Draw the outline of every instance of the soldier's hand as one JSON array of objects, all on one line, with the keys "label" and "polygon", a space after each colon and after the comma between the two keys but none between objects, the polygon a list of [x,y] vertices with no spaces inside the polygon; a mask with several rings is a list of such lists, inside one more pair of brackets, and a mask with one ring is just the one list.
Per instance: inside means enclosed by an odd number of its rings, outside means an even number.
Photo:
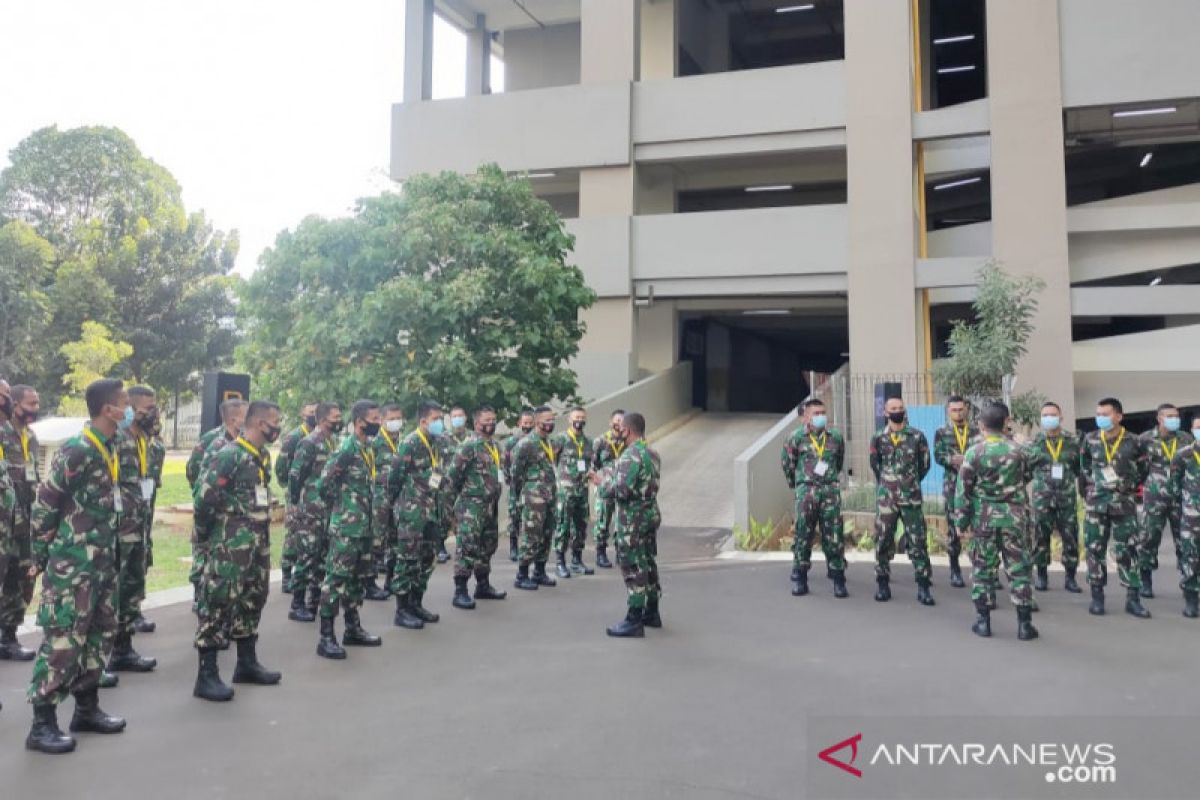
[{"label": "soldier's hand", "polygon": [[30,579],[36,579],[42,570],[36,563],[29,568],[28,573],[27,573]]}]

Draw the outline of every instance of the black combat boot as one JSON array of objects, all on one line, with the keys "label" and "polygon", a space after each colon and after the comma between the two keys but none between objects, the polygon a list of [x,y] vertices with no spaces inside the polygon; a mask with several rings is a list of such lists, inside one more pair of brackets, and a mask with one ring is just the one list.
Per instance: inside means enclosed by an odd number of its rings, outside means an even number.
[{"label": "black combat boot", "polygon": [[334,629],[336,617],[329,617],[321,616],[319,623],[319,640],[316,651],[319,656],[334,660],[342,660],[347,657],[344,648],[338,643]]},{"label": "black combat boot", "polygon": [[609,569],[613,566],[607,555],[607,545],[597,545],[596,550],[596,566],[600,568]]},{"label": "black combat boot", "polygon": [[1038,630],[1032,625],[1032,612],[1030,608],[1026,607],[1018,607],[1017,611],[1018,621],[1018,639],[1022,641],[1026,641],[1038,638],[1039,634]]},{"label": "black combat boot", "polygon": [[119,677],[116,675],[106,670],[103,670],[98,683],[99,688],[103,689],[114,688],[119,684]]},{"label": "black combat boot", "polygon": [[439,615],[424,608],[422,604],[424,592],[413,592],[410,601],[410,610],[425,623],[436,623],[441,619]]},{"label": "black combat boot", "polygon": [[139,613],[132,624],[133,632],[144,634],[154,633],[156,630],[156,623],[148,619]]},{"label": "black combat boot", "polygon": [[132,646],[132,639],[129,633],[124,632],[116,635],[113,648],[108,667],[109,672],[127,671],[132,672],[150,672],[156,667],[157,663],[156,659],[141,656]]},{"label": "black combat boot", "polygon": [[986,638],[991,636],[990,617],[990,609],[989,609],[986,596],[982,595],[975,599],[974,603],[977,615],[976,620],[972,627],[972,631],[978,636]]},{"label": "black combat boot", "polygon": [[793,571],[791,595],[796,596],[803,596],[809,594],[808,579],[808,570],[804,568],[800,568]]},{"label": "black combat boot", "polygon": [[560,578],[569,579],[572,575],[566,565],[564,552],[559,552],[556,556],[556,573]]},{"label": "black combat boot", "polygon": [[1148,569],[1143,569],[1140,573],[1141,582],[1140,595],[1141,598],[1154,599],[1153,584],[1153,571]]},{"label": "black combat boot", "polygon": [[1103,615],[1105,612],[1105,606],[1104,589],[1102,586],[1092,585],[1091,592],[1092,601],[1089,607],[1089,613],[1095,615]]},{"label": "black combat boot", "polygon": [[445,545],[445,541],[443,539],[439,545],[439,550],[436,557],[437,563],[441,564],[449,561],[450,556]]},{"label": "black combat boot", "polygon": [[390,594],[386,588],[379,586],[378,582],[377,573],[373,570],[371,577],[367,581],[365,587],[365,599],[372,601],[385,601],[390,598]]},{"label": "black combat boot", "polygon": [[831,570],[830,575],[833,585],[833,593],[836,598],[843,599],[848,597],[844,570]]},{"label": "black combat boot", "polygon": [[571,573],[579,575],[594,575],[594,569],[585,564],[582,559],[582,550],[574,550],[569,564],[569,568]]},{"label": "black combat boot", "polygon": [[553,587],[557,585],[557,581],[547,575],[545,567],[546,565],[544,561],[540,562],[535,562],[534,566],[534,570],[532,578],[540,586]]},{"label": "black combat boot", "polygon": [[126,721],[122,718],[110,715],[100,709],[98,699],[98,688],[93,688],[75,693],[76,708],[68,729],[73,733],[88,732],[104,734],[113,734],[122,732],[126,726]]},{"label": "black combat boot", "polygon": [[269,670],[257,660],[256,650],[257,634],[246,638],[236,640],[237,658],[235,669],[232,678],[232,683],[244,683],[262,685],[274,685],[280,682],[282,675],[277,671]]},{"label": "black combat boot", "polygon": [[232,699],[234,695],[233,688],[224,684],[220,678],[217,659],[218,652],[217,648],[198,649],[199,661],[198,673],[193,693],[195,697],[212,701],[227,701]]},{"label": "black combat boot", "polygon": [[468,610],[476,608],[476,604],[469,594],[467,586],[468,580],[468,576],[455,576],[454,581],[455,589],[452,604],[456,608]]},{"label": "black combat boot", "polygon": [[1034,589],[1037,591],[1048,591],[1048,568],[1040,566],[1036,568],[1036,575],[1034,585]]},{"label": "black combat boot", "polygon": [[424,622],[417,616],[413,612],[410,606],[410,595],[406,594],[396,594],[395,598],[396,602],[396,610],[394,618],[394,626],[412,629],[420,629],[424,627]]},{"label": "black combat boot", "polygon": [[659,609],[659,598],[655,597],[653,598],[648,598],[646,608],[644,609],[642,622],[645,627],[656,628],[662,628],[662,621]]},{"label": "black combat boot", "polygon": [[1127,591],[1127,598],[1125,606],[1126,613],[1139,618],[1151,618],[1151,613],[1141,603],[1138,589],[1129,588]]},{"label": "black combat boot", "polygon": [[33,660],[36,655],[35,651],[22,647],[16,635],[16,625],[0,628],[0,660],[25,661]]},{"label": "black combat boot", "polygon": [[288,619],[294,621],[307,623],[315,621],[315,616],[308,608],[306,602],[306,589],[297,589],[292,596],[293,598],[288,615]]},{"label": "black combat boot", "polygon": [[995,611],[998,607],[996,589],[988,589],[987,596],[988,607],[990,611]]},{"label": "black combat boot", "polygon": [[514,582],[514,586],[519,589],[528,590],[537,590],[539,586],[538,582],[529,576],[529,565],[521,564],[518,568],[517,576]]},{"label": "black combat boot", "polygon": [[876,576],[877,586],[877,591],[874,597],[875,601],[880,602],[887,602],[891,599],[891,595],[888,576]]},{"label": "black combat boot", "polygon": [[1081,589],[1076,581],[1076,568],[1067,568],[1064,584],[1064,589],[1070,593],[1081,593]]},{"label": "black combat boot", "polygon": [[382,644],[381,636],[370,634],[362,626],[359,610],[355,608],[349,608],[344,611],[345,628],[342,642],[344,646],[376,647]]},{"label": "black combat boot", "polygon": [[518,544],[516,535],[510,535],[509,540],[509,555],[510,561],[515,563],[519,560],[518,551]]},{"label": "black combat boot", "polygon": [[1185,603],[1183,611],[1183,616],[1190,618],[1195,618],[1200,615],[1200,592],[1184,590],[1184,595]]},{"label": "black combat boot", "polygon": [[935,601],[930,590],[930,586],[927,582],[918,584],[917,599],[920,604],[926,606],[935,606]]},{"label": "black combat boot", "polygon": [[72,752],[76,745],[75,739],[60,730],[57,720],[57,705],[43,701],[33,704],[33,722],[25,743],[26,749],[50,754],[62,754]]},{"label": "black combat boot", "polygon": [[961,588],[965,586],[959,562],[959,557],[956,553],[955,555],[950,556],[950,586],[957,588]]},{"label": "black combat boot", "polygon": [[644,638],[643,609],[629,608],[626,617],[619,623],[606,629],[607,635],[612,637],[627,638]]},{"label": "black combat boot", "polygon": [[477,600],[504,600],[508,594],[504,591],[498,590],[491,585],[489,579],[490,573],[477,570],[475,574],[476,582],[474,597]]}]

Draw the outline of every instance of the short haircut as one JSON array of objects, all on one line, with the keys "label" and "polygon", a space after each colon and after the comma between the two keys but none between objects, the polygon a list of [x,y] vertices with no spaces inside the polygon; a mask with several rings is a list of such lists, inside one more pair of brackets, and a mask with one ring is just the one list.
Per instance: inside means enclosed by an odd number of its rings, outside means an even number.
[{"label": "short haircut", "polygon": [[539,415],[544,413],[548,413],[552,412],[552,408],[547,405],[541,405],[534,409],[535,415]]},{"label": "short haircut", "polygon": [[381,408],[381,413],[386,414],[396,412],[403,414],[403,407],[397,403],[386,403]]},{"label": "short haircut", "polygon": [[801,407],[805,410],[815,407],[824,407],[824,402],[818,398],[811,398],[804,401]]},{"label": "short haircut", "polygon": [[587,413],[585,408],[581,406],[575,406],[571,408],[570,413],[580,412]]},{"label": "short haircut", "polygon": [[985,407],[979,418],[981,426],[986,430],[996,432],[1003,430],[1004,426],[1010,415],[1008,407],[1002,403],[991,403]]},{"label": "short haircut", "polygon": [[535,415],[534,409],[529,408],[525,408],[520,411],[519,418],[527,417],[531,417]]},{"label": "short haircut", "polygon": [[495,414],[496,412],[495,408],[487,404],[483,404],[476,408],[473,415],[477,417],[487,413]]},{"label": "short haircut", "polygon": [[247,410],[246,423],[265,417],[272,411],[277,411],[280,409],[279,405],[273,402],[264,400],[255,400],[250,403]]},{"label": "short haircut", "polygon": [[315,400],[307,400],[301,404],[301,409],[311,406],[315,406],[319,405],[319,401]]},{"label": "short haircut", "polygon": [[1119,399],[1112,397],[1104,397],[1096,404],[1099,406],[1109,406],[1117,412],[1123,414],[1123,407]]},{"label": "short haircut", "polygon": [[1062,411],[1060,405],[1053,401],[1047,401],[1042,404],[1042,409],[1050,408],[1054,408],[1061,415]]},{"label": "short haircut", "polygon": [[622,416],[626,413],[624,409],[617,408],[619,409],[614,410],[610,416],[610,419],[618,415]]},{"label": "short haircut", "polygon": [[420,402],[417,409],[417,416],[419,420],[427,419],[433,412],[442,411],[442,406],[436,401],[427,399]]},{"label": "short haircut", "polygon": [[379,408],[379,404],[372,400],[368,399],[360,399],[354,403],[351,409],[351,414],[352,420],[357,421],[365,418],[369,412]]},{"label": "short haircut", "polygon": [[23,384],[17,384],[10,387],[10,396],[14,404],[21,402],[26,394],[35,392],[35,389],[31,386]]},{"label": "short haircut", "polygon": [[637,435],[644,435],[646,428],[646,421],[642,414],[635,412],[627,413],[624,420],[625,427],[631,432]]},{"label": "short haircut", "polygon": [[454,405],[450,407],[450,413],[454,413],[456,411],[461,411],[465,415],[467,410],[461,405]]},{"label": "short haircut", "polygon": [[222,419],[227,421],[233,412],[247,404],[246,401],[236,398],[232,398],[223,401],[219,407],[220,415]]},{"label": "short haircut", "polygon": [[966,403],[965,399],[960,395],[956,394],[951,394],[946,401],[946,405],[948,406],[955,403]]},{"label": "short haircut", "polygon": [[1157,407],[1156,412],[1160,413],[1165,410],[1177,410],[1177,408],[1174,404],[1170,403],[1162,403]]},{"label": "short haircut", "polygon": [[131,399],[135,397],[148,397],[153,398],[157,396],[154,390],[144,385],[136,385],[128,388],[128,394]]},{"label": "short haircut", "polygon": [[333,410],[340,410],[340,405],[336,403],[318,403],[315,413],[318,424],[328,418]]},{"label": "short haircut", "polygon": [[[123,381],[115,379],[102,379],[93,382],[86,387],[85,394],[85,400],[90,417],[94,419],[100,416],[105,406],[113,404],[117,396],[123,388]],[[14,394],[17,387],[13,387]]]}]

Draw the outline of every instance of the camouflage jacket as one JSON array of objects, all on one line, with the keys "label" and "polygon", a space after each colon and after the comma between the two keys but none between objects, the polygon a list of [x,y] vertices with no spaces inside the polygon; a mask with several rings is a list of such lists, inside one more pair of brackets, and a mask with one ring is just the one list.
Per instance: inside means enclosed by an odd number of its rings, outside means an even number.
[{"label": "camouflage jacket", "polygon": [[[119,481],[122,499],[122,509],[119,531],[122,540],[141,541],[149,515],[154,489],[154,479],[150,470],[150,458],[151,440],[147,437],[138,437],[130,429],[116,433],[115,443],[119,467]],[[143,479],[148,482],[143,490]]]},{"label": "camouflage jacket", "polygon": [[[89,424],[84,431],[68,440],[55,454],[46,480],[39,486],[31,515],[31,542],[33,559],[40,568],[46,569],[48,564],[78,565],[91,561],[87,548],[113,549],[116,545],[119,516],[116,510],[117,482],[113,478],[112,467],[117,457],[113,443]],[[89,432],[103,446],[103,453],[92,441]]]},{"label": "camouflage jacket", "polygon": [[593,441],[593,459],[592,468],[597,472],[605,468],[617,460],[625,448],[624,442],[616,440],[611,428]]},{"label": "camouflage jacket", "polygon": [[603,472],[598,492],[601,497],[615,501],[614,530],[616,534],[648,534],[656,531],[661,523],[661,515],[657,500],[660,485],[661,467],[661,457],[648,446],[644,440],[638,440],[624,450],[619,458]]},{"label": "camouflage jacket", "polygon": [[[1136,514],[1136,488],[1147,478],[1147,462],[1145,448],[1137,437],[1122,427],[1102,439],[1100,431],[1093,431],[1084,438],[1080,451],[1080,471],[1089,509],[1108,512],[1119,516]],[[1108,453],[1112,452],[1111,468],[1115,471],[1116,482],[1106,480],[1104,473],[1109,464]]]},{"label": "camouflage jacket", "polygon": [[1194,443],[1190,446],[1180,448],[1172,461],[1169,477],[1170,488],[1173,494],[1180,498],[1185,525],[1190,532],[1200,530],[1200,443]]},{"label": "camouflage jacket", "polygon": [[554,439],[546,437],[538,431],[522,439],[513,450],[511,471],[512,475],[511,489],[519,495],[539,496],[552,501],[556,495],[556,466],[558,453]]},{"label": "camouflage jacket", "polygon": [[[0,425],[0,446],[4,451],[11,483],[16,494],[17,503],[13,522],[21,530],[28,524],[30,511],[41,477],[41,466],[38,462],[39,444],[37,437],[33,430],[27,427],[23,429],[24,437],[16,429],[11,421]],[[29,454],[28,465],[25,456],[26,450]]]},{"label": "camouflage jacket", "polygon": [[328,509],[319,491],[319,482],[327,461],[337,450],[336,436],[319,427],[298,443],[293,453],[289,471],[288,490],[288,499],[293,506],[314,517],[327,517]]},{"label": "camouflage jacket", "polygon": [[935,433],[933,445],[933,458],[935,463],[943,467],[943,493],[948,499],[954,496],[958,473],[958,469],[953,466],[952,460],[955,455],[963,455],[976,441],[980,436],[979,428],[968,422],[966,429],[966,438],[961,446],[959,438],[961,431],[956,430],[955,424],[951,423],[938,429]]},{"label": "camouflage jacket", "polygon": [[1031,466],[1023,449],[1013,441],[1001,436],[989,435],[969,448],[959,471],[952,509],[956,524],[963,531],[974,525],[977,529],[1012,529],[1023,530],[1027,527],[1028,507],[1026,487],[1032,476]]},{"label": "camouflage jacket", "polygon": [[195,494],[196,510],[219,519],[254,522],[259,527],[269,524],[270,484],[271,478],[270,455],[264,448],[257,456],[246,441],[239,438],[236,442],[217,451],[206,468],[201,473]]},{"label": "camouflage jacket", "polygon": [[589,490],[587,474],[591,467],[594,457],[592,441],[585,436],[577,435],[573,429],[552,437],[552,448],[557,455],[556,474],[560,491],[564,495],[573,497],[586,496]]},{"label": "camouflage jacket", "polygon": [[373,509],[378,467],[373,440],[361,445],[356,436],[349,435],[325,464],[319,480],[319,492],[330,510],[329,530],[331,535],[338,534],[347,538],[365,538],[373,535]]},{"label": "camouflage jacket", "polygon": [[190,455],[185,468],[186,477],[190,486],[195,487],[201,471],[203,458],[210,444],[224,433],[228,441],[228,435],[222,425],[201,434]]},{"label": "camouflage jacket", "polygon": [[[1032,494],[1035,509],[1049,501],[1059,501],[1072,505],[1076,502],[1076,485],[1079,475],[1079,463],[1080,441],[1075,434],[1063,431],[1051,439],[1043,430],[1026,449],[1026,459],[1032,471]],[[1053,468],[1056,463],[1062,467],[1062,477],[1058,480],[1053,479]]]},{"label": "camouflage jacket", "polygon": [[470,501],[474,503],[491,505],[497,502],[501,492],[499,448],[495,442],[476,433],[458,448],[449,471],[450,496],[453,502]]},{"label": "camouflage jacket", "polygon": [[302,424],[288,433],[282,438],[279,452],[275,460],[275,476],[280,486],[287,487],[289,483],[289,477],[292,461],[296,448],[301,440],[308,436],[311,432],[306,426]]},{"label": "camouflage jacket", "polygon": [[[429,521],[440,520],[441,502],[441,486],[446,483],[446,465],[442,459],[442,451],[436,437],[431,437],[418,428],[400,443],[387,479],[388,499],[398,524],[410,527]],[[430,481],[439,484],[435,488]]]},{"label": "camouflage jacket", "polygon": [[391,513],[387,491],[388,479],[398,452],[400,442],[389,433],[381,428],[380,434],[372,441],[375,457],[376,471],[373,507],[375,516],[376,534],[380,533],[391,526]]},{"label": "camouflage jacket", "polygon": [[468,427],[464,426],[463,428],[455,429],[447,426],[447,433],[438,439],[447,450],[447,454],[451,459],[459,447],[460,447],[472,437],[474,432]]},{"label": "camouflage jacket", "polygon": [[1179,451],[1191,445],[1193,441],[1190,433],[1181,431],[1163,436],[1157,426],[1139,436],[1147,461],[1147,475],[1144,482],[1143,509],[1149,512],[1162,512],[1179,502],[1179,494],[1169,486],[1169,475],[1172,462]]},{"label": "camouflage jacket", "polygon": [[12,536],[14,516],[17,503],[16,493],[9,472],[4,450],[0,447],[0,542],[6,542]]},{"label": "camouflage jacket", "polygon": [[869,452],[869,462],[876,479],[878,494],[890,494],[896,497],[898,506],[920,506],[923,500],[921,482],[930,469],[930,454],[927,439],[921,431],[906,424],[901,431],[894,433],[886,427],[878,432],[871,440]]},{"label": "camouflage jacket", "polygon": [[[834,429],[822,430],[819,435],[805,424],[794,431],[782,449],[781,459],[784,475],[789,487],[803,491],[812,486],[837,486],[844,463],[845,447],[843,436]],[[817,464],[825,464],[823,468]]]},{"label": "camouflage jacket", "polygon": [[511,471],[512,461],[512,455],[517,445],[526,435],[518,429],[504,439],[501,447],[502,455],[502,473],[505,481],[511,485],[512,477]]}]

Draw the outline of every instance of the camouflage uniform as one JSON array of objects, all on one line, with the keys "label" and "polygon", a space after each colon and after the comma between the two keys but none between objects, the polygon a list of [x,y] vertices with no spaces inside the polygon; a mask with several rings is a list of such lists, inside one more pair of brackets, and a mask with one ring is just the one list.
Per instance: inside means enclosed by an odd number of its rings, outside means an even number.
[{"label": "camouflage uniform", "polygon": [[996,575],[1003,559],[1009,579],[1013,605],[1017,608],[1032,607],[1031,568],[1029,557],[1029,516],[1026,486],[1032,476],[1032,469],[1024,451],[1016,443],[997,435],[989,435],[968,449],[956,479],[956,494],[949,509],[961,531],[970,529],[972,533],[969,551],[973,567],[972,600],[986,600],[996,585]]},{"label": "camouflage uniform", "polygon": [[[604,498],[597,494],[595,500],[593,512],[593,538],[597,549],[607,547],[615,504],[613,500]],[[598,473],[614,463],[621,454],[625,446],[623,441],[617,441],[611,429],[593,442],[593,470]]]},{"label": "camouflage uniform", "polygon": [[[1058,530],[1062,545],[1062,563],[1068,574],[1074,574],[1079,562],[1079,549],[1076,483],[1079,475],[1079,440],[1073,433],[1061,432],[1057,437],[1049,437],[1043,431],[1026,450],[1026,458],[1032,472],[1032,511],[1034,534],[1032,561],[1035,567],[1044,568],[1049,566],[1051,558],[1051,536],[1053,531]],[[1054,478],[1055,464],[1061,467],[1061,477]]]},{"label": "camouflage uniform", "polygon": [[512,482],[509,489],[518,495],[521,509],[520,536],[520,565],[526,568],[530,563],[543,564],[548,558],[555,525],[556,476],[555,469],[558,454],[555,450],[555,443],[538,430],[521,439],[514,449],[512,457]]},{"label": "camouflage uniform", "polygon": [[656,605],[662,593],[657,564],[657,532],[661,523],[661,515],[657,501],[661,472],[661,458],[642,440],[638,440],[624,450],[621,456],[603,473],[598,492],[615,503],[614,535],[617,558],[628,594],[629,609],[645,609],[649,603]]},{"label": "camouflage uniform", "polygon": [[1181,450],[1191,445],[1193,441],[1191,434],[1183,431],[1168,434],[1164,438],[1157,426],[1139,437],[1145,451],[1148,464],[1148,474],[1144,484],[1142,508],[1144,531],[1143,535],[1144,545],[1140,552],[1140,568],[1142,572],[1154,572],[1159,566],[1158,554],[1164,527],[1169,524],[1174,544],[1177,561],[1181,561],[1181,497],[1169,484],[1169,472],[1174,456]]},{"label": "camouflage uniform", "polygon": [[[439,551],[445,551],[445,540],[454,533],[454,499],[451,493],[448,481],[443,481],[437,492],[439,507],[439,523],[441,538],[439,542]],[[457,451],[469,432],[464,429],[459,429],[463,433],[449,432],[436,438],[434,445],[439,449],[439,460],[443,467],[444,475],[447,474]]]},{"label": "camouflage uniform", "polygon": [[158,490],[162,487],[162,476],[165,463],[166,449],[161,437],[156,435],[150,439],[147,455],[148,459],[148,477],[152,478],[154,483],[153,490],[146,518],[146,567],[148,571],[153,565],[153,543],[152,534]]},{"label": "camouflage uniform", "polygon": [[[11,580],[14,587],[19,586],[21,566],[20,549],[14,536],[13,525],[17,501],[17,497],[10,473],[4,449],[0,445],[0,583],[7,583]],[[14,601],[19,594],[19,590],[13,593]],[[3,599],[8,600],[7,589]],[[2,623],[6,628],[8,623]]]},{"label": "camouflage uniform", "polygon": [[441,445],[419,428],[400,443],[388,477],[387,496],[397,528],[397,537],[394,574],[389,589],[399,597],[424,593],[434,568],[435,557],[441,534],[441,485],[446,482],[445,474],[446,466],[441,458]]},{"label": "camouflage uniform", "polygon": [[336,436],[319,427],[300,441],[294,451],[289,472],[288,494],[292,507],[296,561],[293,567],[292,580],[293,591],[308,590],[319,593],[324,577],[324,567],[328,544],[329,507],[319,491],[319,481],[328,460],[337,449]]},{"label": "camouflage uniform", "polygon": [[373,505],[377,472],[373,442],[360,443],[356,436],[348,435],[343,441],[336,453],[327,460],[320,478],[319,491],[331,512],[328,528],[328,551],[320,612],[320,617],[336,618],[339,608],[343,611],[359,609],[363,602],[366,582],[373,577],[374,565],[372,556],[373,534]]},{"label": "camouflage uniform", "polygon": [[956,493],[958,470],[952,463],[952,457],[963,455],[979,437],[980,433],[977,427],[969,423],[960,429],[953,422],[936,430],[933,445],[933,454],[934,462],[943,468],[943,498],[946,515],[947,541],[947,553],[952,562],[958,561],[962,548],[960,534],[951,511]]},{"label": "camouflage uniform", "polygon": [[192,542],[193,560],[189,575],[189,580],[197,590],[204,572],[210,541],[213,537],[214,520],[207,515],[207,511],[195,505],[196,493],[199,487],[198,481],[202,470],[213,453],[234,439],[223,426],[210,430],[202,435],[193,449],[185,468],[185,473],[193,494],[194,514]]},{"label": "camouflage uniform", "polygon": [[129,430],[118,432],[115,438],[122,506],[118,527],[117,563],[119,572],[117,590],[118,633],[132,634],[146,590],[146,547],[147,523],[150,513],[155,481],[150,472],[150,440]]},{"label": "camouflage uniform", "polygon": [[876,555],[876,575],[881,578],[890,578],[890,563],[895,554],[897,521],[903,523],[907,553],[914,567],[917,585],[928,586],[931,581],[931,569],[928,554],[921,482],[930,469],[930,454],[927,439],[922,432],[906,424],[897,434],[885,427],[870,441],[870,465],[877,482],[877,513],[875,523]]},{"label": "camouflage uniform", "polygon": [[477,434],[458,448],[449,472],[450,496],[455,499],[454,510],[457,527],[458,557],[453,571],[456,578],[475,576],[479,583],[486,583],[491,570],[490,562],[498,543],[498,507],[501,490],[499,449],[492,440]]},{"label": "camouflage uniform", "polygon": [[[1084,439],[1080,453],[1080,477],[1086,487],[1084,532],[1087,555],[1089,583],[1095,587],[1104,587],[1107,582],[1107,553],[1110,535],[1118,567],[1119,582],[1127,589],[1140,589],[1139,556],[1144,543],[1136,517],[1136,490],[1148,475],[1145,449],[1139,440],[1122,427],[1102,439],[1100,430],[1089,433]],[[1109,466],[1115,471],[1116,481],[1105,480],[1104,471]]]},{"label": "camouflage uniform", "polygon": [[[302,424],[285,435],[282,439],[279,453],[275,460],[274,470],[278,485],[285,488],[288,486],[290,469],[295,450],[300,441],[311,433],[307,426]],[[291,575],[295,565],[297,556],[295,525],[293,518],[293,511],[289,496],[285,502],[285,535],[281,553],[281,568],[286,579],[282,588],[285,593],[292,593]]]},{"label": "camouflage uniform", "polygon": [[554,548],[560,555],[570,550],[574,554],[582,553],[586,540],[589,510],[589,485],[587,476],[594,458],[591,440],[583,436],[577,436],[573,429],[556,437],[553,447],[558,456],[557,466],[558,494],[556,510],[556,531]]},{"label": "camouflage uniform", "polygon": [[25,427],[19,432],[11,421],[0,425],[0,445],[7,463],[8,481],[15,496],[7,534],[0,539],[0,627],[20,626],[33,595],[34,581],[28,574],[33,562],[31,551],[31,512],[40,478],[40,466],[38,462],[39,443],[32,429]]},{"label": "camouflage uniform", "polygon": [[199,623],[194,643],[197,650],[224,649],[230,640],[250,639],[256,636],[262,611],[268,598],[270,565],[270,457],[265,448],[256,454],[252,445],[240,438],[235,443],[220,449],[201,473],[196,489],[196,509],[205,511],[215,522],[198,601]]},{"label": "camouflage uniform", "polygon": [[842,435],[837,430],[824,430],[819,433],[805,425],[795,430],[783,448],[781,457],[784,476],[796,496],[793,553],[794,568],[804,571],[810,570],[813,545],[819,528],[822,548],[830,574],[845,571],[844,534],[839,481],[844,462],[845,446]]},{"label": "camouflage uniform", "polygon": [[517,445],[525,435],[518,429],[508,436],[504,441],[502,447],[502,470],[504,479],[508,488],[507,497],[507,505],[508,519],[507,532],[511,543],[515,544],[519,539],[521,511],[519,493],[513,490],[511,466],[512,466],[512,455]]},{"label": "camouflage uniform", "polygon": [[113,442],[89,424],[84,431],[68,440],[55,454],[47,480],[39,487],[31,515],[33,560],[44,571],[38,621],[44,632],[28,693],[31,702],[59,704],[70,693],[84,692],[96,688],[111,648],[117,625],[114,596],[117,581],[118,481],[113,478],[113,467],[117,465]]},{"label": "camouflage uniform", "polygon": [[372,506],[374,517],[372,526],[373,538],[372,544],[376,569],[386,563],[389,575],[394,567],[392,560],[396,544],[396,529],[391,506],[387,499],[387,482],[398,448],[398,442],[392,434],[381,428],[380,434],[372,441],[376,466],[375,493]]},{"label": "camouflage uniform", "polygon": [[1181,448],[1172,461],[1169,477],[1170,490],[1179,497],[1181,522],[1180,539],[1180,570],[1182,574],[1180,585],[1185,592],[1200,592],[1200,445],[1194,442],[1189,446]]}]

